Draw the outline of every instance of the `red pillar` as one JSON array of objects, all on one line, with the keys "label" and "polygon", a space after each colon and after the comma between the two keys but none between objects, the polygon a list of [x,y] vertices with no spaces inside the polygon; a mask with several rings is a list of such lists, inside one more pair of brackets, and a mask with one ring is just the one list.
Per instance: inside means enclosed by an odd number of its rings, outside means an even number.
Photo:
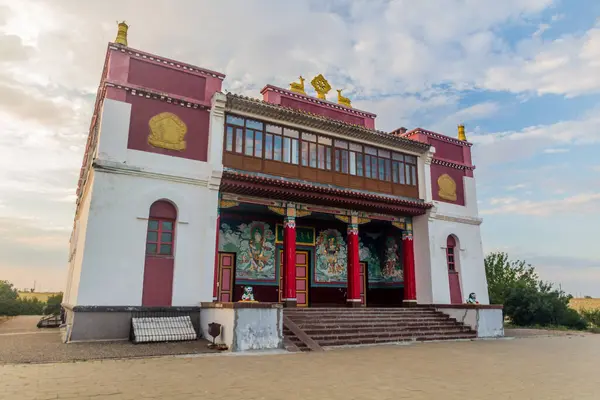
[{"label": "red pillar", "polygon": [[219,208],[217,211],[216,228],[215,256],[214,267],[214,271],[213,294],[213,302],[219,300],[217,299],[218,293],[218,285],[219,275],[218,277],[219,271],[218,267],[219,259],[218,253],[219,245],[219,238],[220,216]]},{"label": "red pillar", "polygon": [[404,282],[404,295],[403,306],[412,306],[416,305],[416,289],[415,272],[413,239],[412,232],[408,231],[403,231],[402,235],[403,251],[403,260]]},{"label": "red pillar", "polygon": [[354,223],[348,224],[347,239],[348,244],[347,259],[347,281],[348,285],[347,292],[347,305],[350,307],[361,307],[360,288],[360,266],[358,234],[358,225]]},{"label": "red pillar", "polygon": [[296,232],[295,217],[291,216],[285,216],[284,233],[284,253],[283,262],[284,274],[283,279],[284,293],[282,299],[286,307],[295,307],[297,303],[296,294]]}]

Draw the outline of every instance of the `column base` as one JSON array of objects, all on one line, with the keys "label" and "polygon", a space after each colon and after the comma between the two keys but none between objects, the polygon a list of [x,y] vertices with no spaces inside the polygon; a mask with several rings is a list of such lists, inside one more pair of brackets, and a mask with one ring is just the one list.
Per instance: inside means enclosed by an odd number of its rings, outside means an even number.
[{"label": "column base", "polygon": [[415,300],[403,300],[402,304],[404,308],[405,307],[416,307],[417,305],[417,301]]},{"label": "column base", "polygon": [[362,307],[362,304],[360,299],[357,300],[353,299],[348,299],[346,303],[346,306],[350,308],[358,308]]},{"label": "column base", "polygon": [[297,300],[295,299],[285,299],[287,300],[283,300],[283,306],[286,308],[293,308],[297,307]]}]

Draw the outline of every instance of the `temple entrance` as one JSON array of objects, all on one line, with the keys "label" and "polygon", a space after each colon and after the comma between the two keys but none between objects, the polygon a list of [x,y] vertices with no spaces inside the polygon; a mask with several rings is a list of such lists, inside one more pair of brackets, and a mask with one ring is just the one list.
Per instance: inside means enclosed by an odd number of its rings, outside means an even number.
[{"label": "temple entrance", "polygon": [[[221,212],[219,239],[219,259],[217,300],[222,301],[239,301],[245,287],[252,286],[255,300],[262,302],[285,302],[286,290],[291,290],[289,299],[295,298],[297,307],[345,307],[352,303],[372,307],[402,307],[404,294],[404,231],[411,228],[408,216],[400,222],[363,218],[351,228],[348,216],[317,211],[296,215],[292,223],[281,215],[286,209],[270,206],[230,202],[232,206]],[[349,293],[349,275],[350,251],[357,252],[357,257],[354,293]],[[295,263],[293,272],[286,270],[284,259],[286,244],[295,249]],[[284,286],[286,274],[296,277],[293,289]],[[294,245],[285,240],[290,229],[293,229]],[[351,229],[354,235],[353,250],[350,249],[350,236]]]}]

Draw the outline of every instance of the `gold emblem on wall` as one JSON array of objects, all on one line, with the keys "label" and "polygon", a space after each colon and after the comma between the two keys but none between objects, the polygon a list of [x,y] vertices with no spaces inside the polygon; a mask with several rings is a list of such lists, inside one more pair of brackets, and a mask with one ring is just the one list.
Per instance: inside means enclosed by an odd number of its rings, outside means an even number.
[{"label": "gold emblem on wall", "polygon": [[439,189],[438,195],[442,199],[450,201],[457,201],[456,187],[456,183],[448,174],[444,174],[439,177],[437,181]]},{"label": "gold emblem on wall", "polygon": [[318,75],[312,79],[311,84],[317,93],[317,97],[320,99],[326,100],[326,96],[327,94],[331,89],[331,87],[329,83],[324,77],[322,74]]},{"label": "gold emblem on wall", "polygon": [[182,151],[186,149],[186,142],[184,139],[187,132],[187,125],[176,115],[169,112],[163,112],[152,117],[149,122],[150,134],[148,137],[148,143],[152,146],[171,150]]}]

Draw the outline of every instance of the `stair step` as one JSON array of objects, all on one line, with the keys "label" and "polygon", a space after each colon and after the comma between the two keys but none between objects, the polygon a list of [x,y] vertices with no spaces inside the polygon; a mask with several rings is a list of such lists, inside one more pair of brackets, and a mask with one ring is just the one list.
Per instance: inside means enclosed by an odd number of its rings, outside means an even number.
[{"label": "stair step", "polygon": [[455,334],[471,334],[470,330],[456,329],[425,330],[409,331],[404,331],[400,330],[395,332],[352,332],[344,333],[338,332],[322,333],[310,336],[312,339],[318,342],[325,340],[335,339],[344,340],[349,340],[367,338],[379,338],[402,337],[416,337],[426,335],[433,335],[440,334],[438,335]]},{"label": "stair step", "polygon": [[343,346],[350,345],[372,344],[385,343],[394,343],[401,342],[422,341],[447,340],[475,339],[477,334],[464,334],[435,335],[423,335],[415,337],[405,336],[400,336],[384,338],[358,338],[346,340],[339,340],[335,339],[318,341],[319,345],[323,347]]},{"label": "stair step", "polygon": [[357,328],[335,329],[336,330],[328,329],[304,329],[305,333],[314,339],[319,336],[324,335],[353,335],[358,336],[368,334],[378,334],[383,335],[401,333],[413,334],[416,332],[470,332],[470,327],[456,326],[451,327],[445,326],[417,326],[415,327],[397,327],[394,329],[383,330],[376,328]]}]

